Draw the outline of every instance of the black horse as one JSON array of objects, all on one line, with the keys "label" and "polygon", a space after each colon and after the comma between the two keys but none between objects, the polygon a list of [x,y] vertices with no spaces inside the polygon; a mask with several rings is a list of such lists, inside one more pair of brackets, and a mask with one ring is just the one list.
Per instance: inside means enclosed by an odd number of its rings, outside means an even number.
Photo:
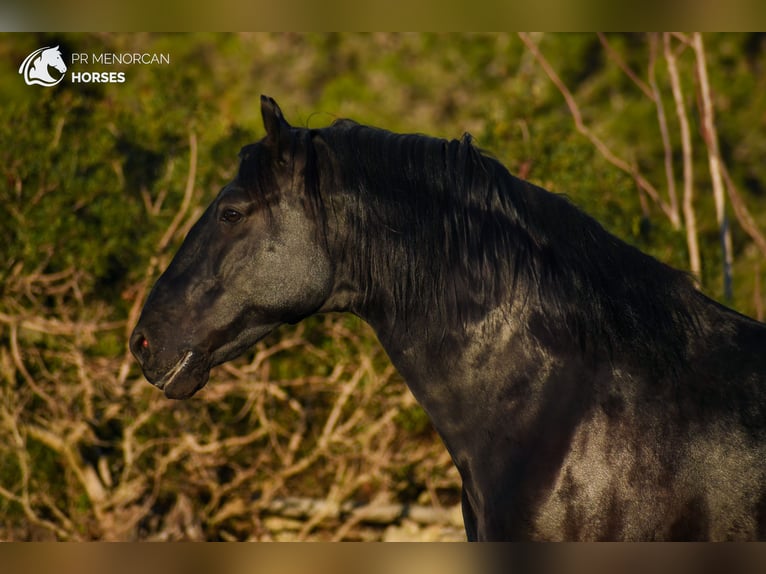
[{"label": "black horse", "polygon": [[719,305],[700,293],[688,277],[617,239],[565,199],[519,179],[473,145],[469,136],[453,141],[390,132],[341,119],[323,130],[290,127],[272,98],[260,98],[266,138],[241,150],[239,173],[203,214],[150,294],[129,344],[149,380],[171,398],[188,398],[207,383],[210,368],[236,357],[278,326],[321,312],[350,311],[368,322],[443,439],[462,477],[464,525],[470,540],[613,540],[766,539],[766,326]]}]

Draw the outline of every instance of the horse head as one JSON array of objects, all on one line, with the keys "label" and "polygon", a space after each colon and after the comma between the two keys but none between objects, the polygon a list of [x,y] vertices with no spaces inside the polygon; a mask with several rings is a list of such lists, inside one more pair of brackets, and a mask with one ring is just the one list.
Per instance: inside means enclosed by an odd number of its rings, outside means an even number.
[{"label": "horse head", "polygon": [[59,46],[48,48],[43,51],[41,55],[40,62],[46,67],[53,67],[63,74],[67,69],[62,57]]},{"label": "horse head", "polygon": [[130,347],[140,364],[147,379],[171,398],[188,398],[207,383],[211,367],[235,358],[280,324],[298,321],[316,311],[329,295],[331,281],[331,267],[326,251],[317,239],[316,224],[310,216],[302,192],[306,150],[301,148],[300,135],[309,131],[290,127],[273,99],[261,97],[261,109],[267,136],[260,141],[241,149],[239,174],[225,186],[190,231],[171,263],[152,289],[130,341]]},{"label": "horse head", "polygon": [[[67,68],[62,56],[59,46],[51,48],[41,48],[33,52],[24,60],[19,69],[19,73],[23,74],[26,84],[33,85],[51,86],[60,82]],[[51,76],[49,69],[51,67],[55,69],[63,75],[57,79]]]}]

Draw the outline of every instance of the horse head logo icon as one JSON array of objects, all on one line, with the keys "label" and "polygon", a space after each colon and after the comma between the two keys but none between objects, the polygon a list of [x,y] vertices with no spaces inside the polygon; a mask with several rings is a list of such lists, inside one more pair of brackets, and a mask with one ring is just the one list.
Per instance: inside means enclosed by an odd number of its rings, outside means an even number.
[{"label": "horse head logo icon", "polygon": [[[47,47],[37,49],[26,57],[19,69],[19,73],[23,75],[26,85],[39,85],[48,87],[56,85],[62,81],[67,70],[67,66],[64,62],[59,46],[51,48]],[[60,77],[56,78],[51,75],[51,67],[60,73]]]}]

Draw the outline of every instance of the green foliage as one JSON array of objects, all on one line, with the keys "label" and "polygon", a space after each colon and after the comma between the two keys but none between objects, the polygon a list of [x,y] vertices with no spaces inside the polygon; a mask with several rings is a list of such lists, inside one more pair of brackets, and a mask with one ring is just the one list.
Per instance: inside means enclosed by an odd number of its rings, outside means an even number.
[{"label": "green foliage", "polygon": [[419,405],[414,405],[410,407],[402,409],[395,417],[397,424],[405,430],[414,435],[422,433],[430,428],[430,423],[426,413]]}]

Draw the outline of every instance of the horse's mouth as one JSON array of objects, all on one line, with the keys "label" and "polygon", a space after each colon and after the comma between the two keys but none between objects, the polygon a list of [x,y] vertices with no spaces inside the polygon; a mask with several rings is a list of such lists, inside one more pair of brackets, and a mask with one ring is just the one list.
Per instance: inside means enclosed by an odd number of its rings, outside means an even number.
[{"label": "horse's mouth", "polygon": [[185,399],[190,397],[207,384],[209,376],[209,368],[205,359],[198,353],[190,350],[185,352],[175,365],[158,381],[153,384],[163,391],[166,397],[172,399]]}]

